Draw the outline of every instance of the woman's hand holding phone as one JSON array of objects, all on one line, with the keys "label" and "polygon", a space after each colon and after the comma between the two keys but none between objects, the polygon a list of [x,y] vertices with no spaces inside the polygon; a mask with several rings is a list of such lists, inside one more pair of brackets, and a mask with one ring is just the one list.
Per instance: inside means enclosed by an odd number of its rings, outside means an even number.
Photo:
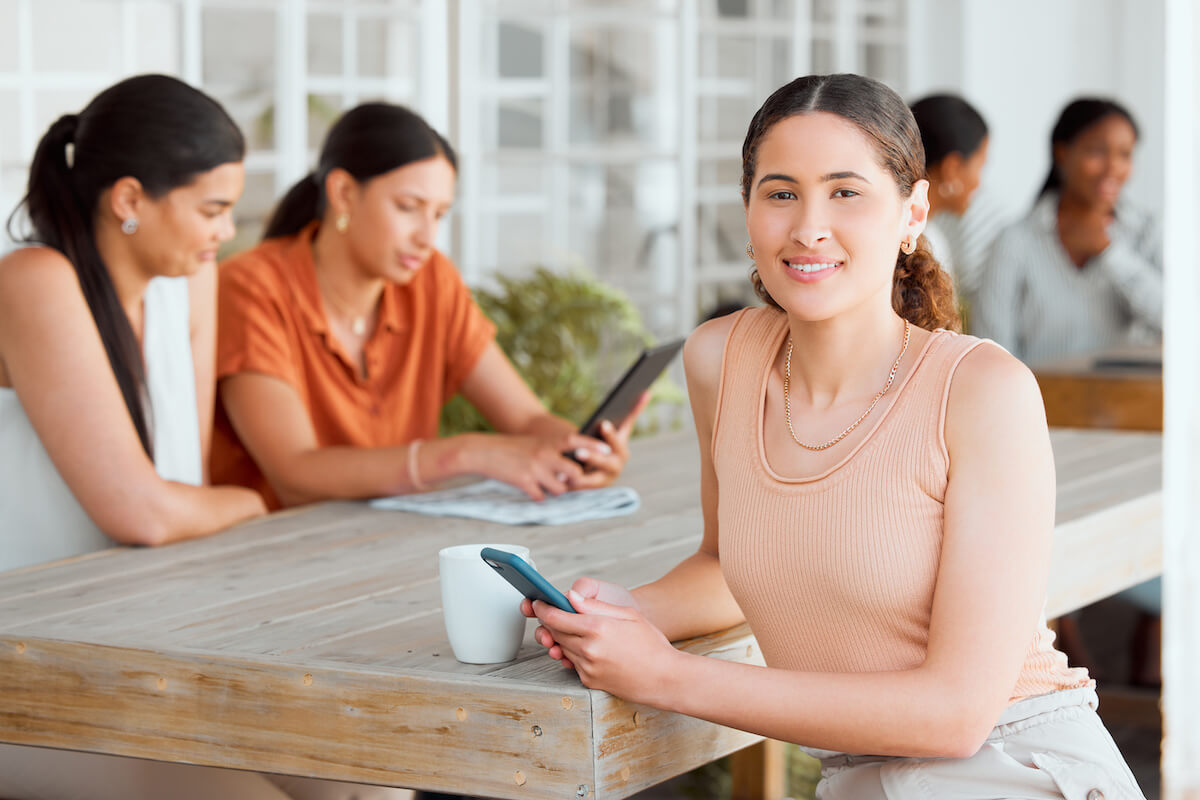
[{"label": "woman's hand holding phone", "polygon": [[535,633],[535,639],[548,649],[548,654],[566,666],[576,670],[585,686],[606,691],[628,700],[655,705],[664,682],[675,672],[674,663],[681,655],[658,629],[643,616],[630,592],[618,585],[589,578],[580,578],[566,595],[578,613],[569,614],[542,602],[523,601],[522,610],[528,616],[535,617],[542,623]]},{"label": "woman's hand holding phone", "polygon": [[575,460],[584,466],[584,473],[572,483],[572,488],[581,489],[599,488],[612,484],[621,473],[629,457],[628,441],[637,418],[649,402],[650,393],[644,392],[633,409],[618,426],[607,420],[601,423],[598,433],[600,439],[592,441],[595,445],[577,449],[573,454]]}]

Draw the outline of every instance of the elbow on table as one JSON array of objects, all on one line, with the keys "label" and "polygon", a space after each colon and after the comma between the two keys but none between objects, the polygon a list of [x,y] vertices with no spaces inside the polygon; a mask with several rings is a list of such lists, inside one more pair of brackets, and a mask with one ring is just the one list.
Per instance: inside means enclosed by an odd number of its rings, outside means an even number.
[{"label": "elbow on table", "polygon": [[108,537],[121,544],[127,545],[153,547],[165,544],[172,540],[170,524],[162,516],[149,509],[132,509],[128,512],[116,516],[99,526]]}]

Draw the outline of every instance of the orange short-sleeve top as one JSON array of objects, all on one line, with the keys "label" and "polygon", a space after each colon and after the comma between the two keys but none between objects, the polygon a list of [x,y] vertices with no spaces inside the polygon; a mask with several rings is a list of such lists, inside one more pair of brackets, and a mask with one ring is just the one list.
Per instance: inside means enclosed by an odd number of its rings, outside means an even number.
[{"label": "orange short-sleeve top", "polygon": [[[224,262],[219,270],[217,380],[240,373],[258,373],[281,379],[294,389],[309,414],[320,446],[389,447],[437,435],[440,410],[453,396],[495,336],[495,328],[478,307],[451,261],[437,251],[407,285],[387,284],[380,301],[378,326],[364,346],[365,378],[336,339],[328,322],[317,283],[312,253],[316,222],[294,236],[271,239]],[[281,506],[254,461],[238,439],[218,399],[210,466],[213,483],[243,485],[260,491],[271,509]]]}]

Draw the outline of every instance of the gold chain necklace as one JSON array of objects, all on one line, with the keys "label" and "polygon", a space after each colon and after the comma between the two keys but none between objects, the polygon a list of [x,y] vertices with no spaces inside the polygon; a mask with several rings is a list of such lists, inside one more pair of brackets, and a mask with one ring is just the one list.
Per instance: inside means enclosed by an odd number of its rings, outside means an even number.
[{"label": "gold chain necklace", "polygon": [[853,431],[871,412],[893,384],[900,364],[906,352],[910,339],[910,323],[904,319],[904,331],[902,348],[892,366],[886,383],[873,399],[861,416],[834,438],[827,442],[817,445],[810,445],[800,441],[794,431],[791,418],[789,390],[790,380],[790,364],[793,347],[792,339],[789,335],[787,355],[785,362],[784,390],[785,408],[785,417],[788,429],[794,442],[801,447],[811,451],[821,451],[829,448],[841,441]]},{"label": "gold chain necklace", "polygon": [[335,312],[349,328],[356,337],[362,337],[367,331],[367,323],[372,311],[362,315],[356,315],[346,311],[339,298],[335,294],[331,288],[326,290],[321,286],[321,282],[318,277],[318,288],[326,304],[327,309]]}]

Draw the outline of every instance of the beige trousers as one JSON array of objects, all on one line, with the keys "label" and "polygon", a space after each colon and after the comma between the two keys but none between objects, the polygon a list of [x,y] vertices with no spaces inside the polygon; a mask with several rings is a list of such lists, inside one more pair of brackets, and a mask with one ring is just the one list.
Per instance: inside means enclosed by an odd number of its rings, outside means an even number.
[{"label": "beige trousers", "polygon": [[188,800],[410,800],[411,790],[263,774],[54,749],[0,744],[0,796],[6,800]]},{"label": "beige trousers", "polygon": [[895,758],[833,754],[822,757],[822,779],[816,790],[817,800],[1011,800],[1145,800],[1129,768],[1095,711],[1099,704],[1094,689],[1082,688],[1062,691],[1022,700],[1007,708],[981,750],[970,758]]}]

